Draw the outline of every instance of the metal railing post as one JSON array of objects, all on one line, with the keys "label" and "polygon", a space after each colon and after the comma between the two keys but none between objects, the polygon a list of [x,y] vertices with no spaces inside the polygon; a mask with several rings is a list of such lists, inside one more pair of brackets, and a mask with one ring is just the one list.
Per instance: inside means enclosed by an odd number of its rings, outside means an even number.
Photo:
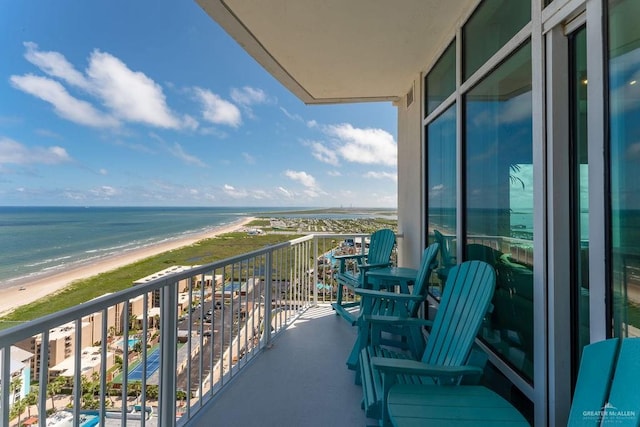
[{"label": "metal railing post", "polygon": [[5,427],[9,427],[9,416],[10,408],[9,399],[11,390],[10,389],[10,346],[7,346],[1,349],[2,359],[1,367],[2,377],[2,381],[1,385],[2,389],[2,397],[0,407],[1,411],[0,416],[0,426]]},{"label": "metal railing post", "polygon": [[177,283],[173,282],[165,285],[161,291],[161,315],[160,319],[161,323],[160,346],[160,374],[159,407],[159,426],[174,426],[176,423],[176,372],[177,364],[176,360],[177,336]]},{"label": "metal railing post", "polygon": [[313,306],[318,306],[318,286],[317,286],[319,282],[318,265],[319,256],[318,252],[319,242],[319,238],[315,235],[313,241],[314,243],[314,253],[313,258],[315,261],[315,263],[311,265],[313,266],[313,279],[311,284],[313,291]]},{"label": "metal railing post", "polygon": [[271,325],[272,321],[271,317],[272,313],[272,285],[273,281],[272,272],[272,251],[268,251],[265,255],[265,298],[264,302],[265,306],[264,323],[264,337],[263,348],[267,348],[270,346],[271,336]]},{"label": "metal railing post", "polygon": [[[39,366],[39,395],[38,399],[39,403],[38,410],[39,417],[38,421],[39,427],[46,427],[46,416],[41,416],[40,414],[46,415],[46,409],[47,387],[49,383],[48,372],[49,350],[49,330],[42,331],[39,353],[36,350],[36,357],[38,357],[40,361]],[[34,337],[34,347],[38,350],[37,342],[37,338]]]}]

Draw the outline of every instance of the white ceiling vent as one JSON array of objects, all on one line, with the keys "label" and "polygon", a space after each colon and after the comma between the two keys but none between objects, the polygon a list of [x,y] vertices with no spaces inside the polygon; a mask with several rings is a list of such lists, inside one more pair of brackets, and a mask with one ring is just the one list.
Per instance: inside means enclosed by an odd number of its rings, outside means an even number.
[{"label": "white ceiling vent", "polygon": [[406,108],[409,108],[412,104],[414,100],[414,87],[413,85],[406,95]]}]

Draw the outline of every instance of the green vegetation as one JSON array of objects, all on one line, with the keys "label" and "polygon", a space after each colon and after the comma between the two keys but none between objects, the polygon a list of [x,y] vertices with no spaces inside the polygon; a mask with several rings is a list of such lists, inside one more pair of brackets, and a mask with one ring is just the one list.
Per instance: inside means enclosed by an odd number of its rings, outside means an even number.
[{"label": "green vegetation", "polygon": [[[394,219],[369,218],[363,219],[344,219],[340,220],[308,218],[260,218],[251,222],[247,228],[261,228],[266,234],[249,235],[245,232],[228,233],[209,239],[202,240],[192,245],[170,251],[91,277],[74,282],[61,291],[29,304],[20,307],[0,319],[0,329],[8,328],[19,322],[31,320],[72,307],[107,293],[116,292],[129,288],[134,281],[170,267],[178,265],[202,265],[251,252],[258,249],[293,239],[309,233],[370,233],[380,228],[387,227],[396,230],[398,222]],[[321,213],[325,210],[304,211],[305,214],[316,212]],[[345,209],[345,212],[353,213],[356,211]],[[277,233],[271,233],[271,229],[278,229]],[[335,209],[326,212],[336,213]],[[389,211],[389,216],[396,211]]]},{"label": "green vegetation", "polygon": [[223,234],[214,238],[199,241],[195,244],[153,256],[129,265],[85,279],[74,282],[63,290],[40,300],[20,307],[0,319],[0,329],[12,326],[17,322],[27,321],[77,305],[110,292],[116,292],[130,287],[133,281],[175,265],[184,265],[205,264],[224,259],[292,239],[299,236],[287,235],[248,235],[242,232]]},{"label": "green vegetation", "polygon": [[256,219],[247,224],[247,227],[251,228],[252,227],[269,227],[271,222],[269,219]]}]

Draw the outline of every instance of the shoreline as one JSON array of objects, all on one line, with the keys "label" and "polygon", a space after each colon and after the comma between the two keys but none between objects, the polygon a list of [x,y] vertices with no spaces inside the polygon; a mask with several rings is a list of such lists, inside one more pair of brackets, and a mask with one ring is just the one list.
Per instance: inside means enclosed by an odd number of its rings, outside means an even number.
[{"label": "shoreline", "polygon": [[201,240],[240,230],[256,218],[252,217],[246,217],[229,224],[213,228],[204,232],[182,237],[135,249],[125,253],[102,258],[85,264],[71,266],[67,269],[54,272],[13,284],[5,288],[0,288],[0,316],[5,315],[17,308],[45,297],[62,289],[76,281],[98,275],[136,262],[146,258],[193,244]]}]

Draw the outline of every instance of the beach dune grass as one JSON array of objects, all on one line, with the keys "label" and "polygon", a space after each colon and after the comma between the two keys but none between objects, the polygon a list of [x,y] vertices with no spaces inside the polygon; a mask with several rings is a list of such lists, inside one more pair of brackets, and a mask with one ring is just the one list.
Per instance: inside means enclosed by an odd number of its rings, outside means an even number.
[{"label": "beach dune grass", "polygon": [[284,234],[249,235],[245,232],[233,232],[202,240],[190,245],[156,255],[122,267],[91,277],[73,282],[62,290],[37,301],[19,307],[10,313],[0,318],[0,330],[14,325],[18,322],[23,322],[41,317],[79,304],[108,293],[117,292],[131,287],[134,281],[175,265],[201,265],[221,260],[299,237],[298,235]]}]

